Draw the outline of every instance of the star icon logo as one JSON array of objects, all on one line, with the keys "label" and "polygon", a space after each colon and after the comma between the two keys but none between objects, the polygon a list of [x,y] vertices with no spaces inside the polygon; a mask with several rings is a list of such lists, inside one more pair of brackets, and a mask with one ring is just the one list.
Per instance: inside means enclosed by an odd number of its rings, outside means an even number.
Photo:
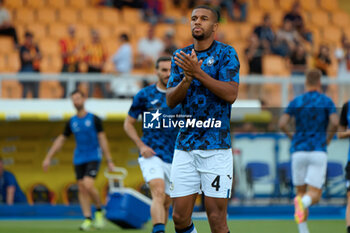
[{"label": "star icon logo", "polygon": [[152,117],[153,115],[151,122],[153,122],[155,120],[159,121],[159,115],[160,117],[162,113],[159,113],[159,109],[156,109],[158,110],[154,113],[151,113]]}]

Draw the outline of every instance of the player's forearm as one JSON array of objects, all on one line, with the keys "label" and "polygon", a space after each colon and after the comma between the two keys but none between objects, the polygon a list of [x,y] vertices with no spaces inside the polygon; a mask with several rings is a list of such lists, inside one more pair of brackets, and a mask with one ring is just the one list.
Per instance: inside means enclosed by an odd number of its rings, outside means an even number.
[{"label": "player's forearm", "polygon": [[347,138],[350,137],[350,130],[348,130],[344,132],[339,132],[337,133],[337,137],[341,139],[343,138]]},{"label": "player's forearm", "polygon": [[218,97],[231,104],[233,104],[235,101],[237,97],[238,93],[238,84],[236,83],[226,82],[217,80],[213,78],[202,70],[199,70],[199,71],[195,73],[195,78],[199,80],[203,85]]},{"label": "player's forearm", "polygon": [[6,204],[8,205],[12,205],[14,202],[15,186],[9,186],[6,191],[7,193],[6,200]]},{"label": "player's forearm", "polygon": [[176,87],[169,88],[167,91],[166,96],[166,100],[167,104],[170,108],[174,108],[184,100],[186,96],[191,83],[192,82],[184,78]]},{"label": "player's forearm", "polygon": [[288,130],[287,126],[283,126],[279,128],[281,129],[281,131],[285,134],[291,139],[293,138],[293,134],[289,131],[291,130]]},{"label": "player's forearm", "polygon": [[51,159],[57,151],[59,151],[63,145],[65,140],[65,137],[62,135],[61,135],[57,137],[52,146],[49,150],[46,156],[47,159]]},{"label": "player's forearm", "polygon": [[124,123],[124,129],[129,138],[135,143],[138,148],[142,147],[144,144],[138,134],[133,124],[130,123],[126,121]]},{"label": "player's forearm", "polygon": [[109,148],[108,141],[105,134],[104,133],[100,133],[98,137],[99,139],[99,143],[101,148],[103,152],[103,154],[108,162],[111,162],[112,160],[111,154]]}]

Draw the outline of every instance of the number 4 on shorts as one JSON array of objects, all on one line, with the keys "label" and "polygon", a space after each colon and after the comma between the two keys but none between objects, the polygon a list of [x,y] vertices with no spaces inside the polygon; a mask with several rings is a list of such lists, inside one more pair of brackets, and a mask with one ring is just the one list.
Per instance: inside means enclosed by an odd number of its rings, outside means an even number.
[{"label": "number 4 on shorts", "polygon": [[218,175],[213,181],[211,184],[212,187],[216,188],[216,191],[219,191],[220,185],[220,176]]}]

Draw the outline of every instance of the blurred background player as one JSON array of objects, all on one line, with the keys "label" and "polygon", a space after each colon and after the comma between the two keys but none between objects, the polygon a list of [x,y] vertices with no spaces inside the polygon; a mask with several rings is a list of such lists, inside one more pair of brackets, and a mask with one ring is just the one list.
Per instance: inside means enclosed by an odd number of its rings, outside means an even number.
[{"label": "blurred background player", "polygon": [[4,203],[8,205],[12,205],[18,203],[25,204],[27,203],[27,199],[25,195],[22,191],[18,183],[14,174],[4,169],[4,163],[2,158],[0,156],[0,203]]},{"label": "blurred background player", "polygon": [[227,206],[232,190],[233,162],[231,145],[230,124],[231,106],[237,98],[240,66],[236,51],[230,46],[214,40],[215,33],[218,29],[219,13],[208,6],[198,6],[192,11],[191,22],[191,28],[194,44],[175,52],[170,80],[168,84],[167,103],[171,108],[181,103],[182,108],[181,115],[191,115],[191,119],[214,120],[221,121],[222,126],[218,128],[206,128],[188,127],[181,128],[176,143],[171,175],[172,188],[171,195],[173,199],[173,218],[176,232],[197,232],[192,222],[191,217],[197,195],[201,188],[205,196],[205,206],[210,225],[211,232],[218,233],[229,232],[227,224]]},{"label": "blurred background player", "polygon": [[[292,141],[291,149],[292,171],[292,179],[297,191],[297,195],[294,200],[295,210],[295,219],[298,224],[299,233],[308,233],[309,231],[306,223],[308,212],[308,208],[312,205],[318,203],[321,197],[322,191],[322,187],[325,181],[327,166],[327,147],[336,132],[338,124],[338,118],[335,106],[332,100],[321,92],[321,83],[320,79],[322,74],[319,69],[314,69],[307,72],[305,85],[306,93],[294,99],[288,106],[285,112],[281,117],[279,124],[281,129]],[[295,117],[296,133],[293,135],[287,126],[292,117]]]},{"label": "blurred background player", "polygon": [[[339,130],[338,135],[337,133],[338,138],[350,138],[350,100],[343,105],[340,118]],[[347,194],[347,199],[346,216],[346,220],[347,232],[350,233],[350,149],[349,147],[348,160],[345,170],[347,183],[346,182]]]},{"label": "blurred background player", "polygon": [[102,122],[100,118],[93,114],[86,111],[84,107],[85,97],[83,93],[77,90],[71,94],[72,101],[78,113],[67,122],[64,132],[57,137],[47,154],[42,164],[44,171],[47,171],[51,163],[51,160],[54,155],[63,145],[66,139],[73,133],[76,141],[76,147],[73,160],[76,177],[78,182],[79,196],[79,200],[85,220],[80,227],[81,230],[89,230],[92,226],[92,219],[90,198],[95,203],[96,209],[94,223],[94,227],[101,228],[105,225],[101,208],[102,203],[97,190],[94,185],[95,179],[98,173],[99,167],[101,160],[101,149],[107,161],[109,170],[113,171],[114,167],[108,146],[108,142],[102,126]]},{"label": "blurred background player", "polygon": [[166,86],[170,75],[171,61],[171,57],[160,57],[156,62],[156,71],[158,78],[158,82],[143,89],[135,96],[131,107],[124,123],[124,129],[128,136],[132,139],[139,149],[140,153],[139,162],[144,179],[148,184],[150,188],[152,197],[151,214],[154,233],[160,233],[165,231],[165,225],[168,218],[169,208],[171,201],[169,196],[170,192],[170,173],[174,150],[175,141],[178,131],[171,128],[166,129],[161,127],[160,129],[143,129],[143,136],[140,138],[134,126],[140,114],[144,115],[145,112],[158,111],[154,114],[160,114],[172,115],[180,113],[180,106],[172,110],[166,105]]}]

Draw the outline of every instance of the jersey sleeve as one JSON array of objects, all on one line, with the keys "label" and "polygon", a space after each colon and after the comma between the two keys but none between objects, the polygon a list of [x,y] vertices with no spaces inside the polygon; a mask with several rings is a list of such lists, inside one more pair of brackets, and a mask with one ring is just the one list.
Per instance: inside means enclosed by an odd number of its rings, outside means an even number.
[{"label": "jersey sleeve", "polygon": [[284,113],[289,115],[292,116],[294,115],[295,111],[295,100],[291,101],[286,109],[285,109]]},{"label": "jersey sleeve", "polygon": [[63,134],[65,137],[69,137],[72,133],[72,131],[70,125],[70,119],[66,124]]},{"label": "jersey sleeve", "polygon": [[146,101],[142,91],[138,92],[133,98],[133,101],[128,113],[128,115],[136,119],[137,119],[140,114],[145,111],[145,101]]},{"label": "jersey sleeve", "polygon": [[345,103],[342,108],[340,118],[340,125],[346,127],[350,124],[349,123],[347,119],[347,115],[349,110],[348,107],[349,107],[349,103]]},{"label": "jersey sleeve", "polygon": [[94,122],[96,130],[98,133],[103,132],[103,128],[102,121],[98,116],[94,115]]},{"label": "jersey sleeve", "polygon": [[175,52],[172,57],[171,66],[171,72],[168,83],[167,84],[167,88],[175,87],[180,83],[182,79],[179,68],[175,63],[174,60],[175,54],[179,51],[175,51]]},{"label": "jersey sleeve", "polygon": [[16,179],[14,175],[12,173],[8,172],[8,174],[6,178],[6,182],[8,185],[9,186],[15,186],[16,184]]},{"label": "jersey sleeve", "polygon": [[228,82],[233,81],[237,83],[239,83],[239,76],[240,64],[237,53],[236,52],[233,47],[229,46],[228,48],[222,56],[223,60],[221,61],[221,65],[219,73],[219,80],[222,81]]},{"label": "jersey sleeve", "polygon": [[329,98],[328,110],[327,108],[328,112],[329,115],[336,113],[337,113],[337,112],[334,102],[330,99]]}]

